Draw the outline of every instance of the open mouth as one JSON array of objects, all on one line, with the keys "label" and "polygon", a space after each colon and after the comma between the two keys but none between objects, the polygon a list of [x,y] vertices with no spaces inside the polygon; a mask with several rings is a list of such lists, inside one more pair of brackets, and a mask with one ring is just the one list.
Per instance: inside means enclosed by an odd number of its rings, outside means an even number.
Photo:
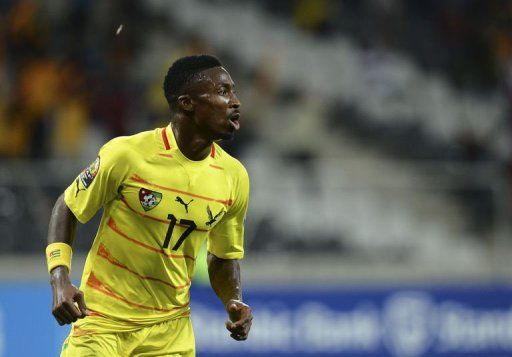
[{"label": "open mouth", "polygon": [[235,130],[239,130],[240,126],[239,120],[240,116],[240,113],[238,112],[236,112],[229,117],[229,121],[231,125]]}]

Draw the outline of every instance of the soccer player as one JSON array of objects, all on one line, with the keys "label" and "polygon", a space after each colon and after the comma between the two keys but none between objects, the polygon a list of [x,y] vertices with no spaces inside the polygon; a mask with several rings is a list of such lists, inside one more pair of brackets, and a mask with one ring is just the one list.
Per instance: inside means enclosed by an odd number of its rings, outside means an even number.
[{"label": "soccer player", "polygon": [[[238,260],[243,258],[243,226],[249,197],[249,182],[247,172],[240,162],[229,155],[217,145],[215,141],[231,138],[239,128],[240,106],[231,77],[216,57],[203,55],[180,58],[170,67],[164,81],[164,90],[170,109],[170,123],[167,127],[111,140],[100,149],[98,157],[80,174],[57,200],[50,220],[46,253],[53,295],[52,313],[60,325],[73,323],[70,334],[63,344],[61,356],[130,356],[134,355],[169,356],[195,356],[195,342],[189,315],[189,289],[198,251],[206,238],[208,250],[208,269],[212,288],[225,306],[229,319],[225,325],[235,340],[246,340],[251,326],[252,316],[250,307],[243,302]],[[101,208],[103,213],[96,237],[87,257],[79,290],[69,280],[71,248],[74,239],[76,222],[85,223]]]}]

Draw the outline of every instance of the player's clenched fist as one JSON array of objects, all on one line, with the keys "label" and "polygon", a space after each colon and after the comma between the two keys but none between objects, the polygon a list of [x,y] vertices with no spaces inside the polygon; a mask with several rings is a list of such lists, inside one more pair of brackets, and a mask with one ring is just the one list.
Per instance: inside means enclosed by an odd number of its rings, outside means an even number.
[{"label": "player's clenched fist", "polygon": [[53,294],[52,313],[60,325],[69,324],[76,321],[80,318],[90,315],[85,304],[84,294],[75,286],[70,282],[66,267],[59,267],[52,270],[51,277],[51,283]]},{"label": "player's clenched fist", "polygon": [[252,323],[253,318],[251,308],[246,304],[240,301],[236,300],[229,300],[226,306],[226,310],[229,316],[230,321],[226,321],[226,327],[231,333],[232,338],[239,341],[246,340],[248,336]]}]

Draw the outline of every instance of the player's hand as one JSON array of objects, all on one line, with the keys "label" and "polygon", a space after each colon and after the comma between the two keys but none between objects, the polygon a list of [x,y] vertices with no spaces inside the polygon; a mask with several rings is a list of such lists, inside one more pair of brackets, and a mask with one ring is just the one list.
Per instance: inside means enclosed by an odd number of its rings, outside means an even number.
[{"label": "player's hand", "polygon": [[86,306],[83,292],[73,285],[69,279],[67,268],[60,265],[51,271],[51,283],[53,294],[52,313],[59,324],[60,325],[69,324],[76,321],[80,318],[91,315]]},{"label": "player's hand", "polygon": [[236,300],[229,300],[226,306],[226,310],[229,316],[229,320],[226,323],[226,327],[231,333],[232,338],[239,341],[246,340],[248,336],[252,323],[253,315],[250,307],[246,304],[240,301]]}]

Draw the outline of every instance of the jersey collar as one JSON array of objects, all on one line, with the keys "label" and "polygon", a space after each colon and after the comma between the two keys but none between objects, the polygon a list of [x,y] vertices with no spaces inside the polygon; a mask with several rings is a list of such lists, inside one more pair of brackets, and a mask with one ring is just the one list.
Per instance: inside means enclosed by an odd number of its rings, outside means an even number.
[{"label": "jersey collar", "polygon": [[213,144],[212,142],[210,154],[206,159],[198,161],[191,160],[186,157],[180,150],[176,142],[172,128],[170,123],[167,127],[162,128],[161,134],[163,143],[166,151],[175,151],[179,157],[186,161],[193,162],[204,162],[209,161],[210,158],[215,158],[216,154],[216,150],[214,142]]}]

